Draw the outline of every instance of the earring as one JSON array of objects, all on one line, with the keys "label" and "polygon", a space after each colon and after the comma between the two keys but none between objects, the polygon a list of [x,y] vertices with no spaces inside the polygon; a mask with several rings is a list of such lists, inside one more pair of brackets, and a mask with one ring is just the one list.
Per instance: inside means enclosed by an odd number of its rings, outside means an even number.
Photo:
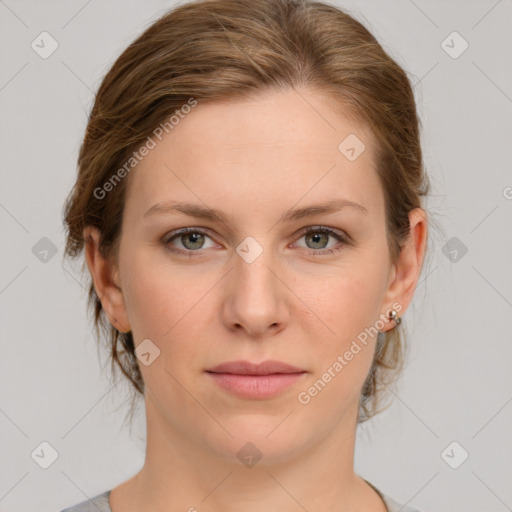
[{"label": "earring", "polygon": [[396,327],[401,324],[401,319],[398,315],[397,311],[393,309],[392,309],[388,312],[388,316],[390,320],[394,320],[395,322],[395,327]]}]

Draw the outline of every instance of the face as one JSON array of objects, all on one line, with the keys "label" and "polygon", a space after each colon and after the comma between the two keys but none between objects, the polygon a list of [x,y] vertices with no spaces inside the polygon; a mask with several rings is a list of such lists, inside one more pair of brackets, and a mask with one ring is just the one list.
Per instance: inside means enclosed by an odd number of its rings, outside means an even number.
[{"label": "face", "polygon": [[[386,331],[395,325],[382,319],[392,306],[403,312],[409,301],[404,283],[398,281],[396,268],[390,261],[386,235],[384,195],[373,163],[374,141],[369,130],[332,111],[332,102],[316,91],[269,91],[249,101],[200,103],[140,162],[129,177],[115,279],[120,289],[105,290],[108,297],[120,293],[105,309],[131,330],[137,347],[143,347],[149,364],[139,364],[145,383],[148,422],[219,457],[235,461],[240,448],[250,441],[262,452],[264,460],[286,460],[321,442],[332,432],[344,433],[354,429],[361,389],[373,359],[377,330]],[[207,371],[222,363],[241,360],[256,363],[273,359],[296,367],[303,373],[254,377],[213,374]],[[346,143],[339,145],[353,133],[366,147]]]}]

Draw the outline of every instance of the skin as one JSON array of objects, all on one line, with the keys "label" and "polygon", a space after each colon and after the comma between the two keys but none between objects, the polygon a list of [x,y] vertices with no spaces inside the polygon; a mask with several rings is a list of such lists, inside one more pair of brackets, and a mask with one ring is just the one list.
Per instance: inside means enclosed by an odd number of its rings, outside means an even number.
[{"label": "skin", "polygon": [[[383,192],[373,165],[374,139],[366,128],[332,111],[332,101],[320,92],[293,89],[265,92],[249,100],[198,104],[130,173],[117,261],[106,259],[98,252],[98,230],[86,227],[86,259],[99,297],[112,324],[122,332],[132,331],[136,346],[148,338],[160,349],[160,355],[148,366],[140,364],[146,388],[147,451],[144,467],[135,476],[112,490],[110,500],[113,512],[129,512],[181,510],[266,512],[335,510],[340,512],[385,511],[385,505],[377,493],[354,471],[354,448],[360,392],[373,360],[376,336],[306,405],[299,403],[298,393],[308,389],[349,348],[358,335],[399,303],[401,317],[410,305],[424,256],[427,227],[425,211],[418,209],[410,212],[411,235],[396,264],[391,263],[386,236]],[[240,359],[256,362],[275,358],[308,371],[299,382],[270,399],[242,399],[219,388],[205,371],[224,361]],[[227,223],[169,212],[143,216],[154,204],[169,200],[186,201],[224,211]],[[354,207],[278,224],[283,211],[341,198],[363,205],[367,214]],[[356,134],[367,148],[355,161],[349,161],[337,148],[349,134]],[[264,249],[261,255],[250,264],[237,254],[236,248],[249,235]],[[245,467],[236,454],[247,442],[253,443],[263,456],[252,468]],[[305,227],[325,226],[349,235],[352,241],[344,245],[334,237],[302,233]],[[184,227],[209,229],[204,239],[179,236],[165,244],[164,236]],[[394,320],[381,323],[381,331],[393,329]],[[339,253],[312,256],[338,246]],[[191,257],[172,253],[171,248],[191,253]]]}]

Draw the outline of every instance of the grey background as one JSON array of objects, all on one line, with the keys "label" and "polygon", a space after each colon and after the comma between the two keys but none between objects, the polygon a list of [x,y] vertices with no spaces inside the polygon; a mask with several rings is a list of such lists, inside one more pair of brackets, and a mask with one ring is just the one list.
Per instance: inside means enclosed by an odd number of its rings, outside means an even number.
[{"label": "grey background", "polygon": [[[430,254],[412,306],[403,319],[411,343],[408,364],[390,409],[358,430],[356,471],[394,499],[430,511],[486,512],[512,510],[512,340],[510,322],[512,315],[512,73],[510,54],[512,46],[512,1],[365,0],[337,2],[371,29],[383,46],[404,66],[413,80],[423,127],[422,138],[426,166],[434,186],[428,204],[437,227],[431,229]],[[127,387],[110,379],[108,369],[100,371],[106,357],[99,355],[85,308],[86,294],[80,285],[79,268],[62,261],[64,235],[61,220],[62,204],[75,179],[77,152],[95,92],[108,68],[127,45],[154,20],[175,3],[167,1],[26,1],[0,0],[1,67],[0,71],[1,153],[0,219],[2,232],[0,277],[1,339],[0,376],[0,511],[56,511],[113,487],[132,476],[142,466],[144,451],[143,408],[132,432],[122,426],[127,407]],[[60,46],[51,56],[43,60],[30,46],[42,31],[48,31]],[[46,440],[59,454],[49,469],[42,469],[30,455]],[[452,58],[441,44],[455,30],[470,44],[458,58]],[[453,440],[461,445],[448,453],[453,465],[464,448],[470,457],[455,470],[440,455]],[[45,236],[55,245],[56,254],[43,254]],[[452,52],[461,48],[461,40],[447,39]]]}]

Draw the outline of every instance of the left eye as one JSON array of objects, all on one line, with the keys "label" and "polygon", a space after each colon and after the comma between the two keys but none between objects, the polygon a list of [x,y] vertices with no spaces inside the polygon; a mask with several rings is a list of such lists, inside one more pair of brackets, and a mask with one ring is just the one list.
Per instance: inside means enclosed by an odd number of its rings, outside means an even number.
[{"label": "left eye", "polygon": [[[307,248],[320,249],[326,250],[327,249],[333,249],[337,250],[336,245],[329,247],[325,247],[328,242],[329,238],[334,238],[338,240],[338,242],[346,242],[344,236],[331,229],[327,228],[308,228],[305,234],[302,235],[301,239],[305,238],[306,241],[311,240],[312,246],[308,246]],[[331,252],[330,250],[325,252]]]}]

